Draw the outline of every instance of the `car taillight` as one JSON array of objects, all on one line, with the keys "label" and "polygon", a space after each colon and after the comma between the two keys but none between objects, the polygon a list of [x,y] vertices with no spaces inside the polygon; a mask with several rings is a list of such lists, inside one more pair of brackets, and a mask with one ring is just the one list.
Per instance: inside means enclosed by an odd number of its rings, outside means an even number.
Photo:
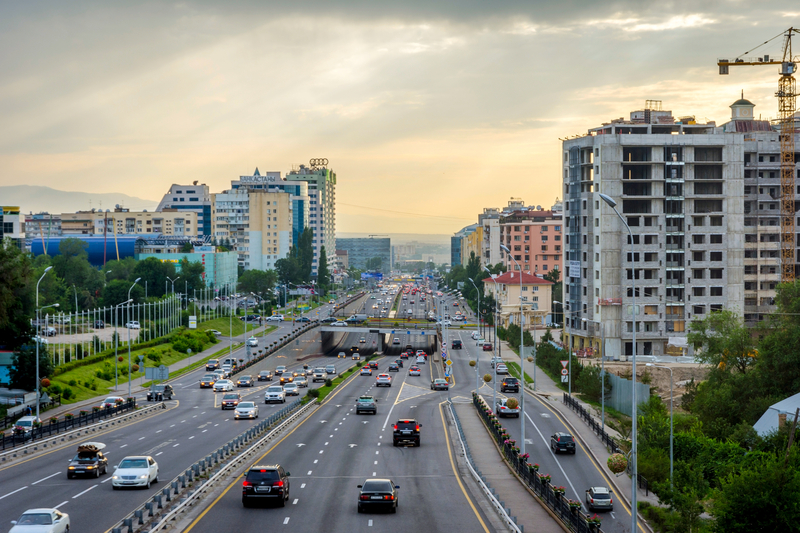
[{"label": "car taillight", "polygon": [[613,504],[613,499],[611,498],[609,498],[609,503],[612,504]]},{"label": "car taillight", "polygon": [[398,428],[397,424],[396,426],[395,424],[393,427],[394,430],[397,430]]},{"label": "car taillight", "polygon": [[418,424],[416,427],[416,431],[419,431],[420,426]]},{"label": "car taillight", "polygon": [[590,498],[590,504],[593,504],[594,502],[593,498]]},{"label": "car taillight", "polygon": [[253,486],[253,484],[251,482],[247,481],[243,481],[243,487]]},{"label": "car taillight", "polygon": [[392,500],[394,499],[393,495],[388,495],[383,497],[385,498],[383,499],[388,500]]},{"label": "car taillight", "polygon": [[369,496],[367,495],[362,495],[364,494],[360,495],[360,499],[363,500],[369,500]]},{"label": "car taillight", "polygon": [[284,486],[284,482],[282,480],[274,483],[273,486],[278,487],[282,487]]}]

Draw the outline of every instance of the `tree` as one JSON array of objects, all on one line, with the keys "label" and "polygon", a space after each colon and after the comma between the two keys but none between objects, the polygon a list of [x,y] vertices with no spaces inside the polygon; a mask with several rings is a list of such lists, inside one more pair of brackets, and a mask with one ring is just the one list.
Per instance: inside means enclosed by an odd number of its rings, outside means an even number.
[{"label": "tree", "polygon": [[193,251],[193,246],[190,241],[186,241],[181,248],[180,253],[192,253]]},{"label": "tree", "polygon": [[373,257],[366,260],[365,269],[368,271],[381,271],[382,269],[383,261],[381,257]]},{"label": "tree", "polygon": [[29,319],[35,314],[34,303],[35,293],[35,283],[33,279],[33,269],[29,257],[14,245],[10,239],[0,241],[0,345],[4,345],[9,349],[15,349],[30,338],[31,330]]},{"label": "tree", "polygon": [[206,284],[203,278],[205,271],[204,265],[198,261],[189,261],[187,256],[181,260],[180,267],[180,274],[181,278],[180,283],[189,295],[197,291],[204,289]]},{"label": "tree", "polygon": [[317,285],[322,289],[322,293],[326,292],[331,280],[330,272],[328,268],[327,255],[325,246],[322,246],[320,250],[320,255],[318,265]]},{"label": "tree", "polygon": [[553,283],[558,283],[560,280],[560,271],[558,267],[554,267],[554,268],[544,275],[543,279],[550,281]]},{"label": "tree", "polygon": [[[109,307],[115,306],[128,300],[128,291],[131,289],[132,281],[124,280],[114,280],[106,285],[103,295],[102,304]],[[144,298],[145,289],[142,285],[138,284],[130,291],[131,296],[135,301]],[[152,296],[152,291],[148,290],[148,297]],[[162,289],[161,293],[164,294]]]},{"label": "tree", "polygon": [[744,374],[755,365],[757,352],[754,343],[751,331],[742,322],[739,316],[729,310],[713,311],[707,318],[691,321],[688,342],[695,346],[695,358],[701,362],[721,369],[734,370]]},{"label": "tree", "polygon": [[159,297],[164,296],[165,292],[171,290],[171,285],[166,278],[176,279],[177,275],[174,263],[162,262],[154,257],[149,257],[137,263],[132,276],[131,285],[136,278],[141,278],[141,283],[147,281],[148,289],[148,296],[152,296]]},{"label": "tree", "polygon": [[[16,350],[12,358],[13,365],[9,369],[9,376],[12,388],[19,388],[24,390],[33,391],[36,387],[36,345],[26,344]],[[39,347],[39,379],[52,376],[54,368],[50,357],[48,351],[47,345],[41,344]]]},{"label": "tree", "polygon": [[296,256],[300,268],[299,279],[303,282],[310,282],[313,269],[314,248],[313,245],[313,230],[307,226],[298,238],[298,245],[296,249]]},{"label": "tree", "polygon": [[127,280],[136,278],[132,278],[134,270],[138,262],[132,257],[127,257],[123,259],[108,261],[104,267],[103,267],[106,272],[106,281],[111,281],[117,279]]},{"label": "tree", "polygon": [[[74,238],[63,239],[59,245],[59,255],[52,257],[52,264],[54,272],[63,282],[65,287],[79,300],[78,307],[83,308],[96,307],[97,299],[103,287],[105,277],[88,262],[87,242]],[[72,297],[62,303],[62,312],[76,312],[75,305],[76,298]]]},{"label": "tree", "polygon": [[279,280],[282,284],[289,283],[297,284],[300,283],[300,274],[301,268],[297,257],[290,255],[285,258],[280,259],[275,262],[275,270]]},{"label": "tree", "polygon": [[274,270],[269,270],[265,271],[253,269],[245,271],[238,281],[238,290],[248,293],[251,292],[258,295],[262,298],[266,298],[268,294],[270,294],[278,279],[278,273]]}]

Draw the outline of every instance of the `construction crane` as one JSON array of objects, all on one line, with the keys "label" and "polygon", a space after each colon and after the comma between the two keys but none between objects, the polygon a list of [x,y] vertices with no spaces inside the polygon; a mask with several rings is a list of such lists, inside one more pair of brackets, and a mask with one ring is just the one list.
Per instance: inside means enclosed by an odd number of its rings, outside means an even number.
[{"label": "construction crane", "polygon": [[[718,59],[719,75],[728,75],[730,66],[750,66],[779,65],[779,75],[777,95],[778,101],[778,119],[780,126],[781,163],[780,167],[781,187],[781,282],[792,282],[795,278],[795,247],[795,147],[794,136],[795,132],[796,90],[796,82],[794,75],[796,68],[796,61],[792,53],[792,38],[795,33],[800,33],[798,29],[790,28],[731,61],[724,59]],[[768,55],[754,57],[749,53],[783,36],[782,56],[781,60],[773,59]]]}]

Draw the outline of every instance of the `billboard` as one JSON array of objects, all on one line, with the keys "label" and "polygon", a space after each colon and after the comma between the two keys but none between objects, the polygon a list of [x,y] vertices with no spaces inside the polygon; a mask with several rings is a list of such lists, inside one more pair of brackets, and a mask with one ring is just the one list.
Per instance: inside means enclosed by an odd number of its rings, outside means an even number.
[{"label": "billboard", "polygon": [[362,281],[371,280],[382,280],[383,278],[383,274],[379,272],[364,272],[362,273],[361,274],[361,279]]}]

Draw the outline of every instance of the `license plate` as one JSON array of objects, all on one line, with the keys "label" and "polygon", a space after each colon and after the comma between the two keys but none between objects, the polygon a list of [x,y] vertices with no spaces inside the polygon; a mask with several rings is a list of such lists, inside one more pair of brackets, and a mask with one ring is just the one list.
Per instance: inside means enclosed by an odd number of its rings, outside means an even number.
[{"label": "license plate", "polygon": [[411,431],[409,430],[405,430],[401,432],[404,435],[410,435],[411,433]]},{"label": "license plate", "polygon": [[383,500],[383,497],[381,496],[372,496],[371,499],[374,500]]},{"label": "license plate", "polygon": [[269,493],[270,491],[270,487],[256,487],[256,492],[262,492]]},{"label": "license plate", "polygon": [[126,485],[131,485],[136,483],[133,481],[123,481],[122,483]]}]

